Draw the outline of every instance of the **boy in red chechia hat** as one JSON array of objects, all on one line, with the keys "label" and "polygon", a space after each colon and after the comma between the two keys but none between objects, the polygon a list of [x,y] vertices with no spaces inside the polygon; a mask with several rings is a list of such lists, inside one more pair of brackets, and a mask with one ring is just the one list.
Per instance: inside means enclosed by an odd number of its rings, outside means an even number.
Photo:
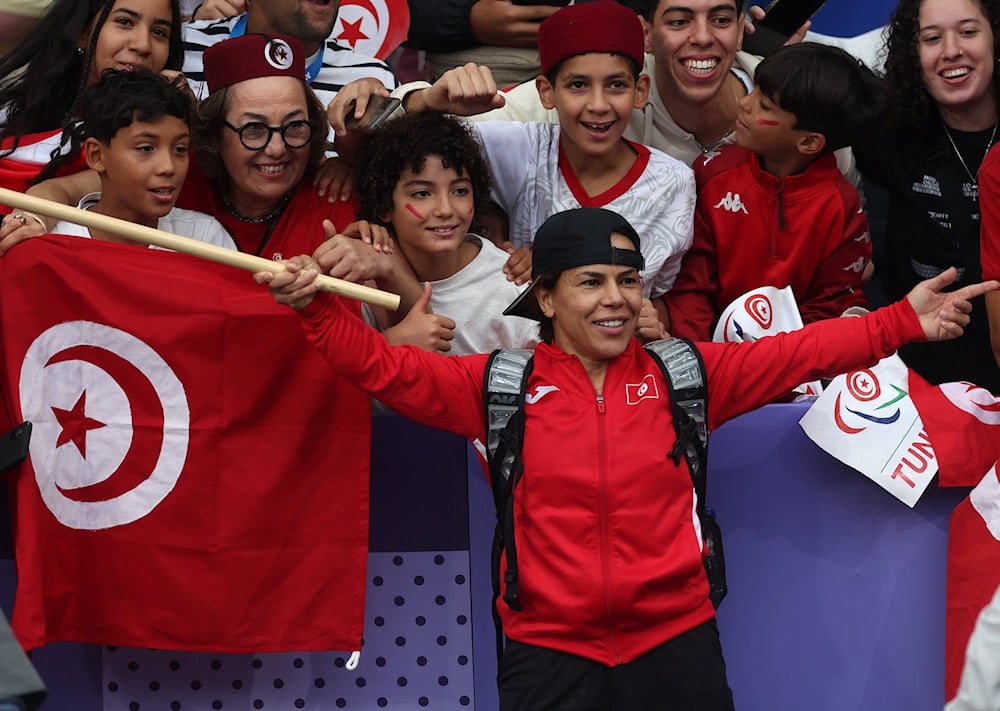
[{"label": "boy in red chechia hat", "polygon": [[[642,73],[644,40],[642,24],[634,12],[611,0],[599,0],[565,7],[540,24],[538,45],[542,74],[535,82],[543,106],[557,111],[559,123],[496,121],[477,122],[472,125],[483,145],[494,183],[492,199],[508,214],[510,248],[515,250],[505,268],[509,279],[526,282],[531,272],[530,248],[534,234],[545,219],[556,212],[579,207],[607,208],[623,215],[642,237],[646,267],[642,273],[646,308],[639,335],[646,338],[664,337],[665,309],[660,298],[672,287],[683,254],[692,243],[695,185],[692,171],[683,163],[659,151],[622,138],[634,110],[643,110],[649,96],[650,78]],[[431,88],[408,95],[406,110],[455,110],[448,97],[451,74],[467,70],[461,68],[444,74]]]}]

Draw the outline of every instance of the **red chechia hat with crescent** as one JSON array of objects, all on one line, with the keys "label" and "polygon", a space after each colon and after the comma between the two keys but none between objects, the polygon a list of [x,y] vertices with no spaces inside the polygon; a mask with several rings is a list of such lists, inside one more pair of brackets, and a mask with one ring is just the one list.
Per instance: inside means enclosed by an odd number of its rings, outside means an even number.
[{"label": "red chechia hat with crescent", "polygon": [[305,54],[301,42],[294,37],[283,35],[246,34],[242,36],[225,40],[210,47],[203,52],[204,71],[209,93],[234,84],[251,79],[272,76],[289,76],[301,79],[305,77]]}]

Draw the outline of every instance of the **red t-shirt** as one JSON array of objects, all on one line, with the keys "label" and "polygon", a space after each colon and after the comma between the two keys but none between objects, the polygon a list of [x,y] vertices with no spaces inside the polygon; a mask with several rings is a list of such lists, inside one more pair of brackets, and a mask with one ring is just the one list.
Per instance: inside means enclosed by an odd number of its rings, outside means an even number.
[{"label": "red t-shirt", "polygon": [[329,219],[339,231],[356,219],[357,203],[355,198],[345,202],[338,200],[332,203],[319,195],[308,174],[300,182],[290,201],[268,234],[270,225],[247,223],[231,215],[224,205],[218,185],[207,179],[195,160],[191,160],[188,174],[177,202],[177,207],[195,210],[211,215],[220,221],[233,238],[240,251],[270,259],[285,259],[303,254],[310,255],[325,239],[322,225],[323,219]]}]

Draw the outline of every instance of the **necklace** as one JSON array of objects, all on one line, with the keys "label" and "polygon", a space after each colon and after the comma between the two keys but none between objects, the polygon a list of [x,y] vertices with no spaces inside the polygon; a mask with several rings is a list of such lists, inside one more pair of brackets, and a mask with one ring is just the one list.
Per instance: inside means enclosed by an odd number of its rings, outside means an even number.
[{"label": "necklace", "polygon": [[258,217],[248,217],[237,211],[230,199],[228,193],[228,186],[222,184],[220,192],[223,203],[227,211],[234,217],[246,223],[257,225],[264,224],[269,224],[279,217],[287,205],[291,198],[294,190],[291,190],[282,196],[278,202],[269,212],[262,216]]},{"label": "necklace", "polygon": [[732,121],[719,138],[712,142],[703,144],[694,136],[695,142],[703,154],[707,154],[715,150],[721,144],[734,132],[739,112],[739,98],[735,83],[740,80],[731,74],[726,80],[730,87],[735,105],[737,117]]},{"label": "necklace", "polygon": [[717,148],[733,131],[735,127],[735,123],[734,121],[716,141],[707,144],[703,144],[695,138],[695,142],[703,154],[708,154]]},{"label": "necklace", "polygon": [[966,195],[974,199],[978,200],[979,194],[978,182],[979,170],[984,159],[992,146],[997,133],[998,126],[1000,122],[995,123],[993,127],[982,158],[979,162],[976,173],[972,173],[957,146],[947,125],[942,122],[946,136],[951,147],[970,181]]}]

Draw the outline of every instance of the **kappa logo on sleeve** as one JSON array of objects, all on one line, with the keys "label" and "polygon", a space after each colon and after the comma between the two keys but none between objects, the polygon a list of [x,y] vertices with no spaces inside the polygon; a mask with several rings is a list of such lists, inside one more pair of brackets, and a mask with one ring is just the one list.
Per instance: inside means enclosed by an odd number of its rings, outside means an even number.
[{"label": "kappa logo on sleeve", "polygon": [[640,383],[633,384],[629,383],[626,384],[626,403],[629,405],[636,405],[643,400],[650,399],[659,399],[659,395],[657,385],[653,374],[647,374]]}]

